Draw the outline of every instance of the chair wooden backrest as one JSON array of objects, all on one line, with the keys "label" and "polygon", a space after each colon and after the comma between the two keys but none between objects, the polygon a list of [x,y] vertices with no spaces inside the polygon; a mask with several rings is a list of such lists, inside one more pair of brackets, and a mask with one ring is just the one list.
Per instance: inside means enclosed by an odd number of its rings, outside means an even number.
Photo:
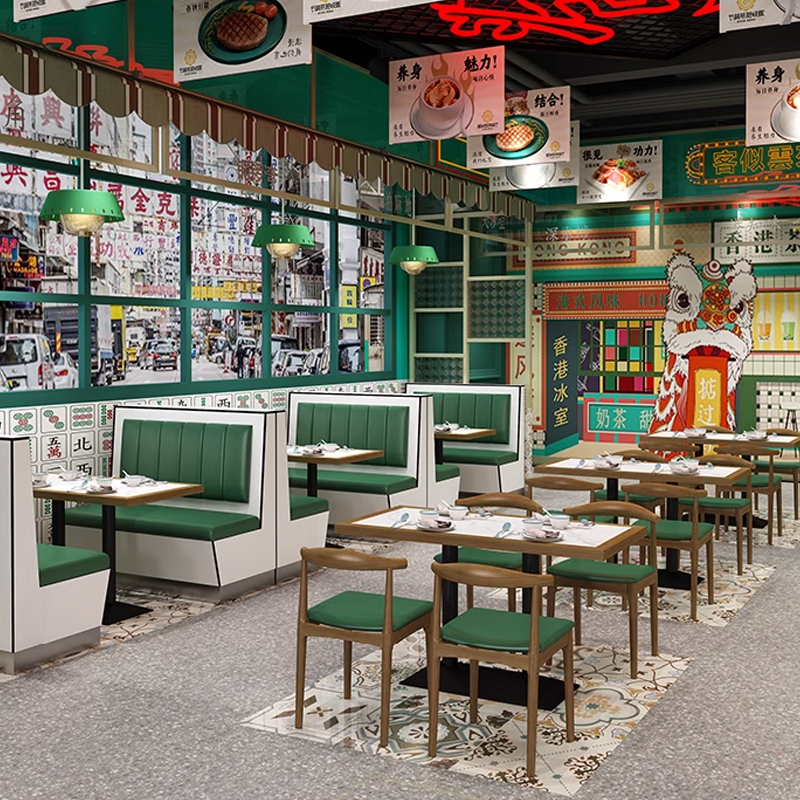
[{"label": "chair wooden backrest", "polygon": [[355,571],[370,571],[375,572],[386,571],[383,631],[384,636],[391,634],[393,629],[393,570],[408,568],[407,559],[400,557],[387,557],[364,553],[346,549],[320,548],[303,548],[299,551],[302,559],[298,621],[304,626],[316,624],[308,621],[308,565],[311,564],[332,569]]},{"label": "chair wooden backrest", "polygon": [[733,431],[727,426],[708,423],[703,425],[703,426],[707,431],[717,433],[732,433]]},{"label": "chair wooden backrest", "polygon": [[604,483],[597,481],[590,481],[582,479],[565,476],[545,475],[535,475],[526,479],[526,495],[532,499],[533,489],[560,491],[573,491],[577,492],[584,491],[591,497],[593,492],[599,491],[604,488]]},{"label": "chair wooden backrest", "polygon": [[614,454],[621,456],[625,459],[634,459],[641,462],[654,463],[668,463],[670,460],[656,452],[639,448],[641,449],[633,449],[618,451]]},{"label": "chair wooden backrest", "polygon": [[703,458],[703,462],[715,466],[740,468],[747,470],[747,490],[748,496],[752,491],[752,473],[754,469],[753,463],[745,459],[735,455],[729,454],[714,454]]},{"label": "chair wooden backrest", "polygon": [[691,449],[685,442],[675,441],[671,441],[667,439],[654,439],[644,436],[639,439],[638,445],[639,449],[643,450],[656,452],[683,453],[688,453]]},{"label": "chair wooden backrest", "polygon": [[675,484],[651,482],[643,482],[634,484],[627,484],[620,488],[627,494],[644,494],[671,499],[693,499],[692,514],[692,541],[696,543],[698,536],[699,512],[699,499],[708,495],[705,489],[699,489],[686,486],[680,486]]},{"label": "chair wooden backrest", "polygon": [[[798,431],[796,430],[785,428],[768,428],[766,431],[768,435],[785,436],[789,436],[794,438],[798,436]],[[795,446],[793,449],[800,451],[800,446]],[[783,454],[784,446],[780,447],[780,453]]]},{"label": "chair wooden backrest", "polygon": [[780,448],[765,446],[756,442],[733,442],[733,443],[722,445],[716,449],[719,454],[744,457],[743,460],[760,457],[767,458],[769,462],[769,485],[772,486],[774,475],[774,459],[780,452]]},{"label": "chair wooden backrest", "polygon": [[542,613],[542,588],[554,584],[553,576],[528,573],[479,564],[440,563],[432,562],[431,567],[435,575],[432,635],[434,644],[442,644],[441,631],[442,587],[443,580],[463,584],[469,587],[475,586],[513,590],[517,588],[532,589],[532,602],[530,618],[530,633],[528,659],[530,669],[538,669],[539,639],[539,618]]},{"label": "chair wooden backrest", "polygon": [[498,507],[519,509],[527,511],[529,515],[536,513],[543,514],[544,510],[540,504],[533,500],[521,495],[514,493],[508,493],[499,492],[477,495],[458,499],[455,505],[464,506],[469,508],[480,507]]}]

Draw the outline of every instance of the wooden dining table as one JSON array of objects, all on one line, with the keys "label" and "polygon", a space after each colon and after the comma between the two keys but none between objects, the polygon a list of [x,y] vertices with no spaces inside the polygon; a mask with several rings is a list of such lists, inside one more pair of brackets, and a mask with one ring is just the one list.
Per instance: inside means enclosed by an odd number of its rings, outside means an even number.
[{"label": "wooden dining table", "polygon": [[702,456],[705,446],[709,446],[739,443],[746,443],[779,449],[788,448],[797,448],[800,444],[800,431],[794,436],[771,434],[759,439],[747,437],[744,433],[730,432],[708,431],[702,435],[691,435],[684,431],[664,431],[648,434],[642,437],[644,441],[653,443],[666,442],[687,445],[687,451],[692,451]]},{"label": "wooden dining table", "polygon": [[302,447],[289,445],[287,451],[287,457],[290,462],[303,463],[307,464],[307,496],[312,497],[318,496],[318,468],[319,464],[328,465],[336,465],[357,463],[379,458],[385,453],[381,450],[346,448],[342,447],[335,451],[327,451],[308,453],[304,452]]},{"label": "wooden dining table", "polygon": [[439,465],[444,464],[444,442],[463,442],[472,441],[486,437],[495,435],[497,431],[493,428],[473,428],[462,426],[457,428],[435,425],[434,432],[435,463]]},{"label": "wooden dining table", "polygon": [[[645,536],[645,528],[634,525],[602,524],[587,526],[574,522],[564,531],[563,541],[539,541],[522,538],[522,517],[498,514],[483,517],[471,511],[464,520],[453,521],[452,530],[433,530],[417,528],[421,508],[402,506],[337,523],[334,528],[335,533],[348,536],[418,542],[440,546],[444,563],[458,562],[458,547],[473,547],[522,553],[522,571],[532,573],[541,573],[541,556],[558,556],[607,560],[626,548],[639,542]],[[526,682],[518,673],[481,666],[479,694],[486,699],[525,705]],[[442,665],[442,691],[469,695],[469,666],[446,659]],[[563,701],[565,689],[563,682],[542,676],[540,680],[539,708],[552,709]],[[442,601],[442,624],[458,616],[458,586],[444,581]],[[418,687],[427,687],[427,677],[424,670],[405,680],[404,684]],[[531,613],[532,590],[523,590],[522,613]],[[510,535],[496,537],[497,533],[509,534],[502,528],[510,523]]]}]

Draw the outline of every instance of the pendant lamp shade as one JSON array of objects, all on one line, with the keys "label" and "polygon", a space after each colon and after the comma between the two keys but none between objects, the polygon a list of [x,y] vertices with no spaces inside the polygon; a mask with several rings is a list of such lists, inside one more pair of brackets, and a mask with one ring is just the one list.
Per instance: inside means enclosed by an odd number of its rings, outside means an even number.
[{"label": "pendant lamp shade", "polygon": [[418,245],[395,246],[390,253],[389,262],[394,264],[399,263],[400,267],[406,272],[411,275],[416,275],[422,272],[428,264],[434,264],[440,262],[434,248],[430,246]]},{"label": "pendant lamp shade", "polygon": [[302,248],[314,246],[314,240],[308,227],[304,225],[278,224],[263,224],[257,228],[252,243],[253,247],[262,248],[266,247],[270,254],[276,258],[287,259],[291,258]]},{"label": "pendant lamp shade", "polygon": [[90,236],[99,231],[104,223],[122,221],[124,217],[116,197],[109,192],[81,189],[52,190],[47,196],[40,212],[40,220],[59,220],[68,234],[80,236]]}]

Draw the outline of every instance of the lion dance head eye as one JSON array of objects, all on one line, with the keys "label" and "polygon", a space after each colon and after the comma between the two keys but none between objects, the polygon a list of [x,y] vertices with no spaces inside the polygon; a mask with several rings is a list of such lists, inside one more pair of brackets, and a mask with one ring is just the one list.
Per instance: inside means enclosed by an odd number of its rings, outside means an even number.
[{"label": "lion dance head eye", "polygon": [[688,310],[690,306],[690,299],[687,293],[683,292],[677,295],[675,303],[678,309],[682,311]]},{"label": "lion dance head eye", "polygon": [[732,308],[733,313],[737,315],[741,315],[744,311],[746,307],[745,301],[741,300]]}]

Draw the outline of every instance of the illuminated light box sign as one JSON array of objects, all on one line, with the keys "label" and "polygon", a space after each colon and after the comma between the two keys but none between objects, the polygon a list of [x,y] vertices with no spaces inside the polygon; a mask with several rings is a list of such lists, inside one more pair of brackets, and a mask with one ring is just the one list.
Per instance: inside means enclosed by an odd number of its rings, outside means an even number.
[{"label": "illuminated light box sign", "polygon": [[19,255],[19,243],[17,238],[5,235],[0,236],[0,261],[9,261],[14,262],[18,260]]},{"label": "illuminated light box sign", "polygon": [[651,319],[663,317],[666,310],[669,293],[667,282],[646,282],[603,283],[581,284],[567,283],[546,285],[544,289],[544,314],[547,319],[585,319],[589,316],[593,319],[629,319],[636,318]]},{"label": "illuminated light box sign", "polygon": [[604,401],[588,401],[584,398],[584,412],[585,432],[592,434],[640,434],[647,433],[652,419],[654,405],[652,401],[634,404],[630,402],[626,403]]},{"label": "illuminated light box sign", "polygon": [[662,179],[662,160],[663,148],[661,140],[652,140],[612,144],[581,148],[580,159],[580,180],[577,196],[578,204],[587,204],[659,199],[663,196]]},{"label": "illuminated light box sign", "polygon": [[774,182],[800,179],[800,147],[785,142],[778,144],[747,147],[742,140],[699,143],[692,146],[687,153],[685,167],[687,179],[697,185],[745,184]]},{"label": "illuminated light box sign", "polygon": [[800,142],[800,59],[788,60],[777,62],[765,62],[747,65],[746,92],[746,142],[747,146],[787,142]]},{"label": "illuminated light box sign", "polygon": [[96,6],[107,4],[119,0],[14,0],[14,22],[22,22],[39,17],[71,11],[77,11]]},{"label": "illuminated light box sign", "polygon": [[480,136],[500,133],[504,130],[505,108],[504,82],[505,78],[504,47],[488,47],[477,50],[465,51],[394,61],[389,63],[389,143],[394,144],[413,141],[440,140],[463,136]]},{"label": "illuminated light box sign", "polygon": [[720,33],[757,27],[790,24],[800,21],[800,8],[794,0],[719,0],[719,29]]},{"label": "illuminated light box sign", "polygon": [[426,4],[428,0],[303,0],[303,21],[307,24],[365,14],[376,13],[393,9]]}]

